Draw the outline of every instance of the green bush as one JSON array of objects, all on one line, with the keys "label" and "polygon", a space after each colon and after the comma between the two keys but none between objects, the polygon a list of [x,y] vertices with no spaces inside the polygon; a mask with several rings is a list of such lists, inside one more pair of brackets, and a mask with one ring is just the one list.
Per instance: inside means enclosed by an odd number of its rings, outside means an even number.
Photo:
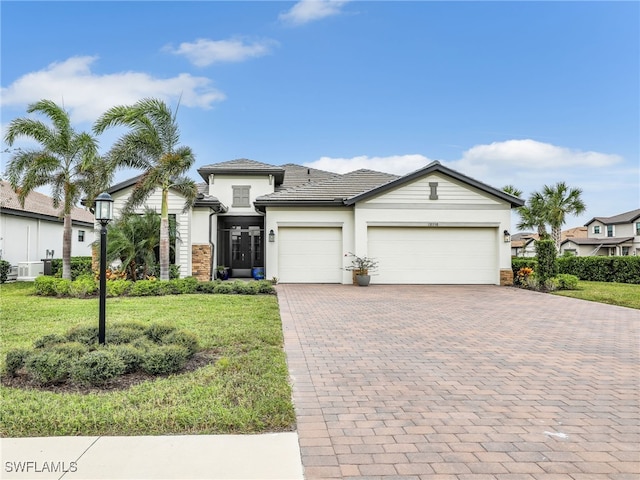
[{"label": "green bush", "polygon": [[162,343],[164,337],[177,330],[177,329],[174,325],[167,323],[153,323],[148,326],[144,333],[145,333],[146,337],[155,343]]},{"label": "green bush", "polygon": [[[180,276],[180,265],[170,264],[169,267],[169,279],[178,279]],[[155,264],[150,267],[150,275],[152,275],[159,279],[160,277],[160,264]]]},{"label": "green bush", "polygon": [[214,281],[200,282],[198,286],[197,291],[199,293],[207,294],[211,294],[215,293],[215,290],[216,286],[223,282],[219,281],[221,280],[216,280]]},{"label": "green bush", "polygon": [[95,295],[98,291],[98,284],[95,279],[93,275],[81,275],[71,283],[70,290],[70,294],[75,297],[80,298],[85,298],[89,296]]},{"label": "green bush", "polygon": [[118,279],[116,280],[107,280],[106,285],[106,293],[107,297],[116,297],[126,295],[129,291],[133,282],[123,279]]},{"label": "green bush", "polygon": [[535,242],[535,245],[538,263],[537,268],[535,271],[537,278],[541,285],[545,285],[548,279],[552,278],[557,274],[556,255],[556,249],[554,241],[549,239],[543,239]]},{"label": "green bush", "polygon": [[141,367],[143,371],[152,375],[164,375],[179,372],[184,366],[189,356],[187,348],[176,345],[167,345],[163,346],[155,346],[144,352]]},{"label": "green bush", "polygon": [[64,343],[56,344],[52,346],[51,350],[55,352],[63,355],[70,359],[76,359],[81,357],[89,351],[88,346],[79,342],[68,342]]},{"label": "green bush", "polygon": [[571,257],[562,257],[558,259],[558,268],[560,273],[571,274],[577,276],[580,280],[591,281],[612,282],[636,284],[640,284],[640,257],[636,256],[598,256],[578,257],[575,256]]},{"label": "green bush", "polygon": [[557,282],[557,288],[560,290],[573,290],[577,289],[579,279],[575,275],[565,274],[559,274],[554,278]]},{"label": "green bush", "polygon": [[34,353],[28,356],[25,362],[25,368],[32,379],[37,383],[42,386],[58,384],[63,382],[69,377],[70,363],[69,358],[60,353],[48,350]]},{"label": "green bush", "polygon": [[156,280],[138,280],[140,281],[133,282],[129,289],[128,294],[132,296],[155,296],[162,295],[164,290],[163,286],[163,282]]},{"label": "green bush", "polygon": [[49,334],[37,339],[34,343],[34,348],[40,349],[47,348],[51,346],[56,344],[65,343],[66,341],[65,337],[61,335],[57,334]]},{"label": "green bush", "polygon": [[180,331],[174,331],[162,337],[162,345],[176,345],[184,347],[188,351],[188,355],[191,356],[199,350],[199,346],[198,337],[194,334],[190,332],[184,331],[178,330]]},{"label": "green bush", "polygon": [[[88,257],[71,257],[71,279],[74,280],[82,275],[92,275],[92,259],[89,255]],[[52,259],[52,275],[58,278],[62,278],[62,259]]]},{"label": "green bush", "polygon": [[6,282],[8,277],[9,272],[11,268],[11,263],[5,260],[0,260],[0,284],[2,284]]},{"label": "green bush", "polygon": [[32,353],[27,349],[21,348],[19,349],[14,349],[7,352],[5,359],[5,370],[8,376],[15,376],[17,371],[24,366],[26,358]]},{"label": "green bush", "polygon": [[126,366],[122,359],[111,350],[103,349],[92,351],[87,353],[72,364],[70,370],[71,380],[82,385],[90,385],[97,386],[102,385],[111,379],[123,374],[126,370]]},{"label": "green bush", "polygon": [[71,288],[72,282],[71,280],[59,278],[54,280],[56,280],[54,285],[56,296],[61,297],[66,297],[71,296]]},{"label": "green bush", "polygon": [[110,345],[108,348],[121,360],[125,366],[125,369],[123,373],[131,373],[137,371],[141,366],[143,351],[131,345]]},{"label": "green bush", "polygon": [[214,286],[214,292],[212,293],[219,294],[230,294],[235,293],[235,289],[233,283],[226,282],[222,282],[217,284]]},{"label": "green bush", "polygon": [[56,278],[49,276],[38,276],[34,281],[35,294],[42,296],[56,296],[56,288],[55,286],[58,280]]},{"label": "green bush", "polygon": [[514,279],[516,279],[519,271],[523,268],[531,268],[535,272],[538,266],[537,259],[534,257],[512,257],[512,267]]},{"label": "green bush", "polygon": [[106,329],[105,338],[105,343],[115,345],[131,343],[144,335],[144,331],[137,328],[132,328],[124,324],[117,324]]},{"label": "green bush", "polygon": [[82,325],[74,327],[67,332],[66,337],[67,341],[74,342],[78,342],[85,345],[90,346],[98,344],[98,326],[92,326]]}]

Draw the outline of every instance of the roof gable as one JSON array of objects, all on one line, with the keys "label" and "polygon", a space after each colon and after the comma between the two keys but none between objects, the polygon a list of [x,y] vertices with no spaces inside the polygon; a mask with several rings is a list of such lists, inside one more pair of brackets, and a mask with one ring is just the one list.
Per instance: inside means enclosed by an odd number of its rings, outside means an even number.
[{"label": "roof gable", "polygon": [[640,209],[633,210],[609,217],[594,217],[584,225],[587,226],[597,221],[603,224],[608,225],[630,223],[636,220],[640,219]]},{"label": "roof gable", "polygon": [[284,168],[244,158],[214,164],[206,165],[198,169],[198,172],[206,183],[210,174],[247,176],[252,175],[274,175],[277,184],[281,184],[284,179],[285,173]]},{"label": "roof gable", "polygon": [[344,203],[350,205],[366,200],[420,179],[434,173],[439,173],[480,191],[490,196],[507,202],[513,207],[518,207],[524,205],[524,201],[514,196],[508,194],[453,170],[443,166],[440,162],[434,161],[425,167],[374,188],[352,197]]}]

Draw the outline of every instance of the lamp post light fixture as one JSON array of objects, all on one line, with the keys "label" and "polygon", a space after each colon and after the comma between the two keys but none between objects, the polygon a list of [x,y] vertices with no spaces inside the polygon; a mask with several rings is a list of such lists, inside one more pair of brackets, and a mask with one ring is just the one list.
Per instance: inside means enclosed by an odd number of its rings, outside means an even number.
[{"label": "lamp post light fixture", "polygon": [[100,239],[100,280],[99,293],[100,297],[99,304],[99,325],[98,338],[99,344],[104,345],[106,333],[106,268],[107,224],[113,219],[113,201],[111,197],[108,193],[102,193],[96,197],[95,204],[95,219],[101,224]]},{"label": "lamp post light fixture", "polygon": [[504,241],[505,243],[509,243],[511,240],[511,236],[508,230],[505,229],[503,233],[504,237]]},{"label": "lamp post light fixture", "polygon": [[275,242],[275,234],[273,229],[271,229],[268,234],[268,241],[271,242]]}]

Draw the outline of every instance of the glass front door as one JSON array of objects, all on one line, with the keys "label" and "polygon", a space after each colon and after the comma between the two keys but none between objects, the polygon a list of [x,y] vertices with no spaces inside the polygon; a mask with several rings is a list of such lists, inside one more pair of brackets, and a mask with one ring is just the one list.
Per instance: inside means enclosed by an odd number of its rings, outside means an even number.
[{"label": "glass front door", "polygon": [[218,239],[219,249],[218,264],[230,267],[232,277],[251,277],[253,267],[264,267],[264,228],[257,223],[262,223],[262,217],[256,218],[248,218],[237,217],[226,219],[220,230]]}]

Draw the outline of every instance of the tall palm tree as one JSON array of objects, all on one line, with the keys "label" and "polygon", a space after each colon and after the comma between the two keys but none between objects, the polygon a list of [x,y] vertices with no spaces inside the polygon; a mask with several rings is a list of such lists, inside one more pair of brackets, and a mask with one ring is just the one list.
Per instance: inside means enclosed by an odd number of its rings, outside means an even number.
[{"label": "tall palm tree", "polygon": [[179,131],[176,121],[177,108],[173,114],[169,108],[162,100],[147,98],[139,101],[133,105],[113,107],[98,118],[93,129],[97,135],[111,127],[122,126],[130,128],[114,145],[108,154],[115,167],[126,167],[144,170],[125,206],[125,211],[131,211],[135,208],[141,206],[156,189],[161,189],[160,262],[160,280],[169,280],[169,239],[168,194],[170,189],[174,189],[185,198],[184,211],[190,210],[197,198],[197,187],[193,181],[184,176],[196,160],[190,147],[179,145]]},{"label": "tall palm tree", "polygon": [[41,145],[39,149],[19,149],[14,152],[7,169],[7,176],[23,207],[26,198],[34,189],[47,185],[51,187],[54,208],[58,208],[62,203],[63,231],[63,278],[71,279],[72,209],[84,195],[87,201],[90,206],[96,195],[110,183],[111,171],[106,163],[98,156],[98,145],[96,139],[86,132],[78,133],[72,128],[69,113],[50,100],[41,100],[28,106],[27,113],[37,113],[48,117],[50,124],[31,118],[18,118],[10,121],[4,140],[10,147],[18,137],[28,137]]},{"label": "tall palm tree", "polygon": [[[517,208],[517,212],[520,217],[520,221],[516,226],[519,230],[536,229],[540,238],[544,238],[548,235],[546,229],[546,221],[544,211],[542,197],[536,192],[534,192],[524,205]],[[502,188],[507,193],[517,197],[521,197],[523,192],[511,184]]]},{"label": "tall palm tree", "polygon": [[551,226],[551,235],[557,249],[559,252],[561,240],[561,230],[566,221],[566,215],[578,215],[584,212],[586,208],[585,204],[581,198],[582,190],[578,188],[569,188],[565,182],[559,182],[552,186],[545,185],[540,195],[544,208],[546,222]]}]

